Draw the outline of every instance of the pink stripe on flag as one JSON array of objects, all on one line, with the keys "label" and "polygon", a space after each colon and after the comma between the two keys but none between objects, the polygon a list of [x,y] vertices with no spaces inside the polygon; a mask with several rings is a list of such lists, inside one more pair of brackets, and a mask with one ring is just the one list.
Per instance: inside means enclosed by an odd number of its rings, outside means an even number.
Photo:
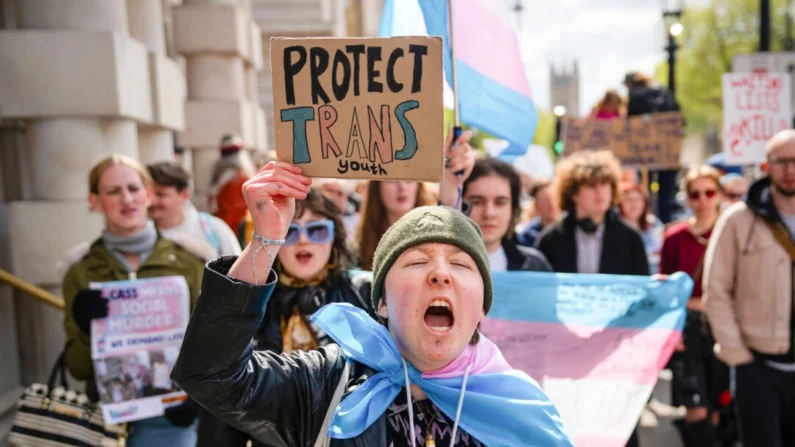
[{"label": "pink stripe on flag", "polygon": [[455,0],[453,4],[455,57],[460,61],[467,64],[481,74],[529,98],[531,94],[525,70],[520,55],[517,36],[511,26],[486,8],[477,0]]},{"label": "pink stripe on flag", "polygon": [[659,372],[665,365],[681,336],[681,332],[656,329],[607,328],[602,330],[597,328],[556,323],[526,322],[487,318],[482,324],[482,332],[499,347],[504,357],[512,367],[523,371],[539,382],[545,378],[580,378],[629,381],[640,384],[656,384]]}]

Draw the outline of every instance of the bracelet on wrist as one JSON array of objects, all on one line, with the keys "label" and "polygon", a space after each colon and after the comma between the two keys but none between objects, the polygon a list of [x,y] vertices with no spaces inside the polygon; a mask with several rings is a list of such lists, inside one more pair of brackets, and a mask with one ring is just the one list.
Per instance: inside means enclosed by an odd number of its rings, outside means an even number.
[{"label": "bracelet on wrist", "polygon": [[[260,244],[254,252],[252,258],[252,274],[254,285],[259,285],[256,276],[256,257],[259,251],[265,247],[269,245],[275,245],[279,246],[285,243],[285,239],[270,239],[253,232],[252,235],[252,240],[257,240]],[[265,252],[268,254],[271,266],[273,265],[274,261],[273,255],[266,249]]]}]

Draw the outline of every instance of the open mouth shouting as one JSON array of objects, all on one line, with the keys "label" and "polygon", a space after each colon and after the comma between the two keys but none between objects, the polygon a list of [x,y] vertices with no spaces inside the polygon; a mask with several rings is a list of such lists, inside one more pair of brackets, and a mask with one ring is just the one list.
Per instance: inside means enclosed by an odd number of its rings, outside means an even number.
[{"label": "open mouth shouting", "polygon": [[313,253],[307,250],[299,250],[296,254],[295,256],[297,261],[301,264],[308,264],[313,259],[314,255]]},{"label": "open mouth shouting", "polygon": [[426,325],[432,332],[441,333],[446,333],[451,329],[454,323],[454,317],[452,311],[448,302],[441,299],[434,299],[426,311],[424,317],[424,321]]}]

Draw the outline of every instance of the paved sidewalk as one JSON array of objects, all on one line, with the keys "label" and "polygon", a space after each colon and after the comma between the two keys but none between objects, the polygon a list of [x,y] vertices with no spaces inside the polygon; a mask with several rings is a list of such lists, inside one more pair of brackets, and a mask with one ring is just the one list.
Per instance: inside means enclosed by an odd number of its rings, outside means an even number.
[{"label": "paved sidewalk", "polygon": [[667,370],[663,370],[660,375],[660,379],[652,394],[652,398],[641,416],[639,433],[641,447],[683,447],[679,434],[672,422],[676,419],[684,417],[685,411],[683,407],[674,407],[670,405],[670,397],[671,373]]}]

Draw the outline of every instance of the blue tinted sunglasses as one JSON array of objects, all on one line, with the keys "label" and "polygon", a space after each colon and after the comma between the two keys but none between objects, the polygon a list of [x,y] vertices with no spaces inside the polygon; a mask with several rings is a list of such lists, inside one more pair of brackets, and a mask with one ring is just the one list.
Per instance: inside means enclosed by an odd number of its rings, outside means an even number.
[{"label": "blue tinted sunglasses", "polygon": [[303,226],[293,223],[290,224],[285,240],[287,246],[296,244],[303,233],[311,243],[320,244],[324,244],[332,241],[334,237],[334,222],[331,220],[322,220],[320,221],[312,221]]}]

